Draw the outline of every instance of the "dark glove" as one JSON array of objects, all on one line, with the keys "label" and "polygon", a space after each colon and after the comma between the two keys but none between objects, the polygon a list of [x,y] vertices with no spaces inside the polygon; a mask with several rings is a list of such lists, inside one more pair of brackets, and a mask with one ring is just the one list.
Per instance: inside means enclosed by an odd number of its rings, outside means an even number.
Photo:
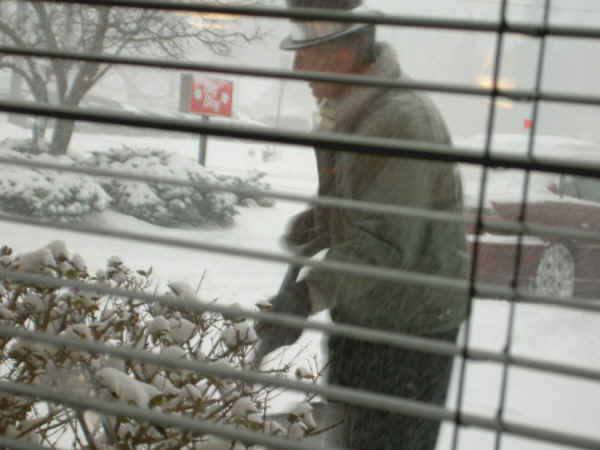
[{"label": "dark glove", "polygon": [[283,245],[295,254],[306,256],[311,256],[328,246],[328,239],[325,230],[320,229],[315,220],[315,212],[312,208],[301,212],[291,218],[286,227],[285,233],[282,239]]},{"label": "dark glove", "polygon": [[[302,334],[303,330],[299,328],[280,326],[274,324],[263,322],[258,322],[255,327],[259,340],[255,348],[254,365],[258,369],[264,357],[273,351],[283,346],[290,345],[297,341]],[[304,318],[308,317],[311,311],[311,307],[307,283],[303,280],[291,284],[286,287],[270,300],[272,307],[269,312],[294,315]]]}]

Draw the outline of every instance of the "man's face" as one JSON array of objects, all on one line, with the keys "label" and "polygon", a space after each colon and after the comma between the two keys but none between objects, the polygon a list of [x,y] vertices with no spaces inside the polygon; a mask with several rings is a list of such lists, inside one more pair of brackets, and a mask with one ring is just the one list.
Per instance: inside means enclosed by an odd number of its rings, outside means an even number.
[{"label": "man's face", "polygon": [[[322,45],[300,49],[296,51],[294,62],[294,70],[298,70],[341,73],[352,73],[355,69],[355,60],[351,51],[336,45],[324,44]],[[346,84],[313,81],[309,83],[314,96],[318,100],[325,98],[334,98],[339,97],[349,86]]]}]

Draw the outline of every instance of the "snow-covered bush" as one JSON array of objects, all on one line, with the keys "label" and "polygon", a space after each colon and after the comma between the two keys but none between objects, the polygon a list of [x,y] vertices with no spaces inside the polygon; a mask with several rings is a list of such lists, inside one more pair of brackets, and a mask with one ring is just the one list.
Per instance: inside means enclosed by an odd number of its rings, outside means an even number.
[{"label": "snow-covered bush", "polygon": [[245,177],[216,174],[183,158],[159,150],[126,148],[94,153],[90,158],[79,155],[76,161],[67,156],[51,156],[46,153],[36,154],[29,140],[5,140],[0,143],[0,152],[8,158],[84,167],[129,171],[136,174],[179,179],[194,182],[192,187],[180,187],[166,184],[100,178],[65,172],[7,165],[0,167],[0,207],[4,212],[70,222],[75,222],[92,213],[101,212],[109,207],[118,211],[161,226],[178,227],[210,225],[231,225],[240,206],[256,204],[260,206],[272,206],[273,202],[269,199],[250,196],[241,196],[225,191],[215,191],[212,186],[241,189],[269,189],[268,185],[261,180],[263,175],[258,173]]},{"label": "snow-covered bush", "polygon": [[[100,212],[107,208],[110,203],[110,198],[98,183],[90,177],[69,173],[62,173],[50,170],[8,165],[2,165],[0,169],[0,206],[5,212],[64,221],[76,221],[93,212]],[[47,154],[36,154],[13,150],[14,147],[27,146],[27,142],[3,141],[0,145],[0,151],[4,157],[19,160],[24,160],[68,165],[74,165],[73,161],[66,156],[56,157],[51,157]]]},{"label": "snow-covered bush", "polygon": [[[318,432],[309,403],[302,403],[290,413],[290,423],[283,425],[267,418],[269,400],[276,392],[273,387],[257,386],[235,379],[222,379],[187,370],[180,370],[63,347],[22,339],[0,337],[0,381],[60,388],[108,401],[121,401],[137,407],[274,435],[295,438]],[[56,288],[12,280],[0,282],[0,325],[55,334],[75,339],[83,339],[109,346],[127,347],[160,355],[239,369],[248,367],[251,350],[257,338],[251,321],[238,316],[229,317],[207,312],[201,313],[142,301],[134,298],[95,294],[68,287]],[[173,428],[157,426],[128,417],[104,417],[89,411],[79,415],[65,405],[0,394],[0,435],[36,441],[53,447],[60,441],[60,448],[137,449],[196,449],[215,441],[214,437]],[[9,247],[0,248],[0,267],[7,270],[39,274],[55,278],[97,283],[132,291],[154,292],[150,269],[133,271],[117,257],[110,258],[106,267],[92,276],[81,256],[69,253],[64,242],[56,241],[36,251],[15,256]],[[184,282],[169,283],[169,295],[184,297],[186,301],[195,296],[194,290]],[[315,382],[316,378],[308,368],[291,369],[297,378]],[[285,377],[290,367],[268,371]],[[239,443],[225,443],[225,448],[249,448]]]},{"label": "snow-covered bush", "polygon": [[40,149],[35,146],[32,139],[6,139],[1,144],[9,148],[23,154],[32,154],[36,155],[41,153]]},{"label": "snow-covered bush", "polygon": [[83,162],[83,166],[132,172],[141,175],[193,181],[193,187],[176,186],[158,183],[131,181],[116,179],[105,179],[101,181],[103,187],[114,200],[113,208],[141,219],[162,226],[197,226],[207,224],[230,225],[238,207],[254,203],[263,206],[272,206],[272,201],[262,198],[246,197],[223,191],[215,191],[208,187],[214,185],[232,188],[268,189],[268,185],[261,181],[262,175],[257,174],[244,178],[217,174],[184,158],[160,150],[124,147],[104,152],[95,152],[91,158]]}]

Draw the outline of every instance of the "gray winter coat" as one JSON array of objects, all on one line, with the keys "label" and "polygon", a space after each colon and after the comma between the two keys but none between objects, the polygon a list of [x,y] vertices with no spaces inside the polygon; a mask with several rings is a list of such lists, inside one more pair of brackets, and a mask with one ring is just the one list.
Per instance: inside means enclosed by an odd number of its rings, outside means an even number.
[{"label": "gray winter coat", "polygon": [[[413,219],[332,208],[316,208],[314,220],[323,240],[329,242],[325,260],[362,264],[460,279],[464,279],[468,272],[468,259],[464,226],[451,223]],[[467,296],[447,289],[436,289],[425,286],[384,281],[317,270],[308,273],[307,280],[313,312],[331,308],[332,319],[340,322],[417,334],[430,334],[457,328],[465,317]],[[462,193],[460,177],[454,164],[415,159],[370,156],[346,152],[335,152],[316,149],[320,195],[453,212],[462,211]],[[436,107],[426,96],[407,89],[389,89],[354,86],[340,99],[335,99],[333,132],[447,144],[451,143],[448,131]],[[402,74],[393,51],[385,44],[378,44],[378,57],[368,74],[391,79],[402,78]]]}]

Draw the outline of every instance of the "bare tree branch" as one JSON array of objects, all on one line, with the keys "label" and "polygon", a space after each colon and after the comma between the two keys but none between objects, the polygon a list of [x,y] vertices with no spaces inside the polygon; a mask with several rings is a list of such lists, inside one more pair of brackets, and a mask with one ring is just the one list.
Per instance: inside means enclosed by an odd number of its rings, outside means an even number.
[{"label": "bare tree branch", "polygon": [[3,61],[0,64],[0,70],[3,68],[9,69],[23,78],[29,87],[35,99],[41,102],[48,102],[48,94],[44,83],[39,75],[34,71],[28,72],[20,66],[14,63]]},{"label": "bare tree branch", "polygon": [[2,20],[0,20],[0,32],[13,41],[17,46],[24,47],[27,45],[21,38],[19,34],[9,24]]},{"label": "bare tree branch", "polygon": [[[101,65],[97,63],[86,62],[81,64],[68,93],[65,100],[67,104],[77,105],[94,84],[94,81]],[[108,20],[110,12],[108,8],[97,7],[97,11],[98,15],[97,24],[91,44],[85,51],[92,53],[99,53],[102,49],[102,44],[108,28]]]},{"label": "bare tree branch", "polygon": [[[207,16],[142,9],[109,7],[90,4],[61,4],[30,0],[19,0],[17,9],[14,4],[5,10],[0,18],[0,34],[18,47],[56,50],[79,51],[87,53],[112,55],[129,54],[182,58],[192,43],[200,43],[218,55],[228,55],[234,46],[245,45],[262,37],[260,29],[248,31],[241,28],[241,22],[228,23]],[[28,88],[38,100],[45,101],[55,93],[59,104],[76,106],[92,88],[113,66],[104,64],[64,60],[57,58],[23,58],[8,56],[2,60],[3,68],[11,70],[26,79]],[[50,148],[53,153],[64,152],[69,142],[73,127],[65,121],[57,121]],[[246,0],[236,0],[247,4]],[[28,10],[23,16],[23,8]],[[221,0],[210,0],[217,3]],[[62,126],[63,130],[56,130]]]},{"label": "bare tree branch", "polygon": [[17,64],[5,61],[0,60],[0,70],[4,69],[8,69],[12,71],[22,77],[30,86],[34,82],[30,74]]},{"label": "bare tree branch", "polygon": [[[31,5],[36,13],[39,20],[39,24],[48,48],[54,50],[60,50],[59,46],[57,42],[56,37],[49,18],[46,5],[40,2],[32,2]],[[68,88],[68,79],[67,81],[68,68],[64,60],[52,59],[50,62],[53,68],[58,94],[60,98],[63,98]]]},{"label": "bare tree branch", "polygon": [[[13,41],[14,44],[20,47],[27,47],[28,45],[20,36],[16,29],[15,29],[5,22],[0,20],[0,34],[3,34]],[[31,73],[31,78],[28,78],[32,81],[42,79],[42,76],[38,68],[31,58],[24,58],[28,66]]]}]

